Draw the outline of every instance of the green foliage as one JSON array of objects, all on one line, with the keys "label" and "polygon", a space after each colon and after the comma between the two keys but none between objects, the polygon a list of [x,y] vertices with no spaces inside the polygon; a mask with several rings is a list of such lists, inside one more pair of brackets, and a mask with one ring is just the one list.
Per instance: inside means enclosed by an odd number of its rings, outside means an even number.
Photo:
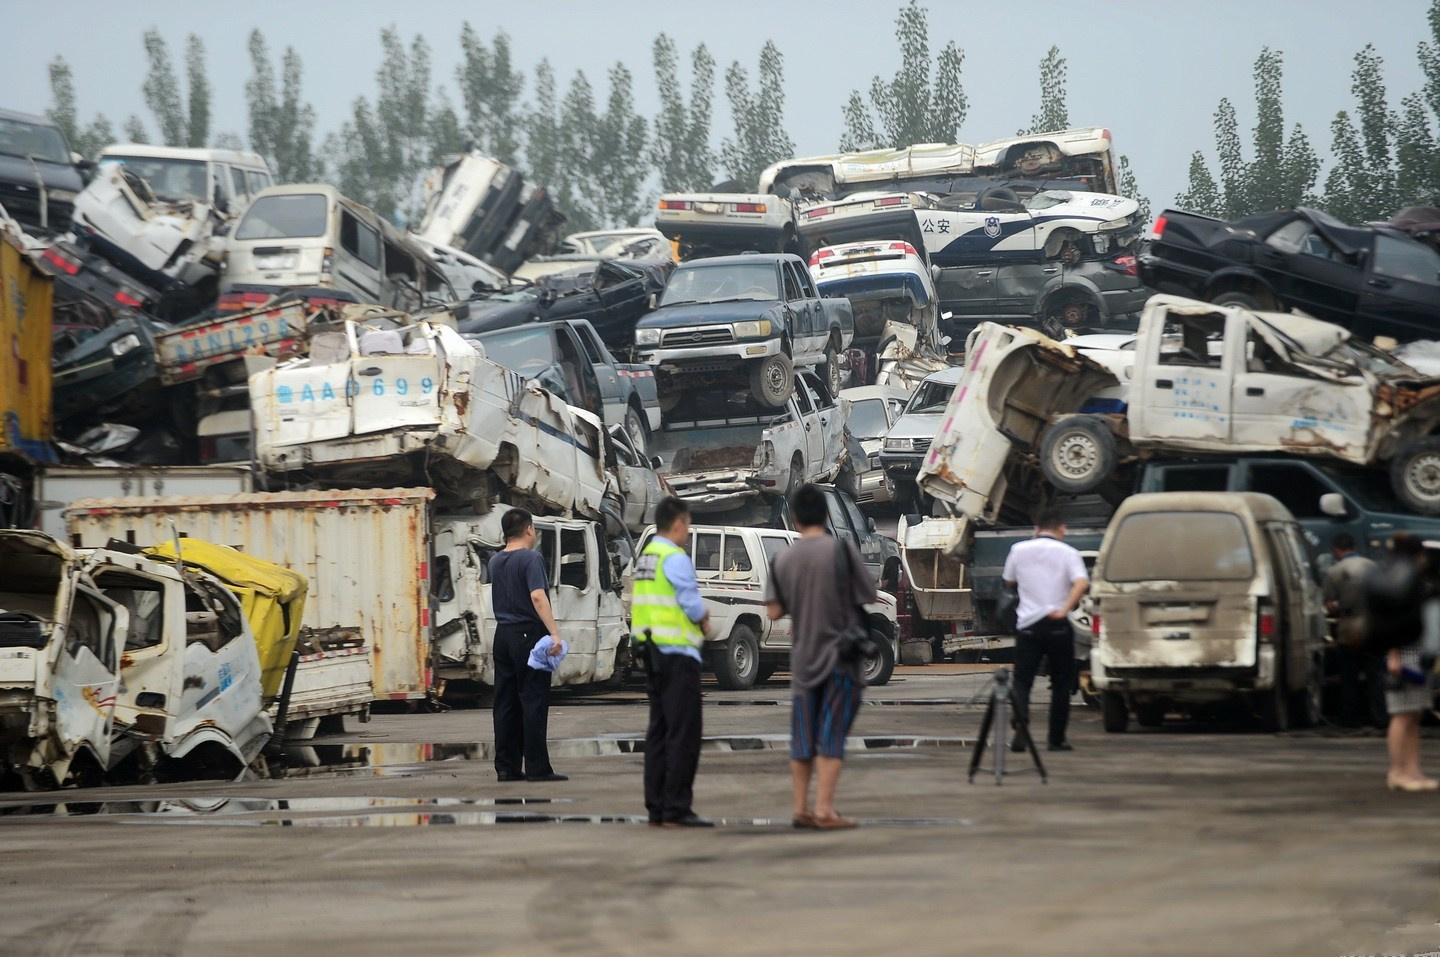
[{"label": "green foliage", "polygon": [[1057,131],[1069,128],[1070,122],[1066,97],[1067,61],[1060,53],[1058,46],[1052,46],[1040,63],[1041,108],[1039,112],[1032,117],[1030,130],[1020,131],[1020,135]]},{"label": "green foliage", "polygon": [[209,139],[210,127],[211,91],[205,69],[205,52],[203,43],[197,35],[191,33],[187,39],[187,52],[186,57],[188,92],[188,111],[186,126],[186,145],[192,147],[205,147]]},{"label": "green foliage", "polygon": [[846,126],[840,142],[842,152],[887,147],[901,148],[922,142],[954,142],[969,106],[961,80],[963,53],[952,40],[939,54],[932,73],[927,10],[915,0],[910,0],[897,16],[896,35],[901,54],[901,67],[888,82],[877,75],[872,80],[868,107],[857,89],[841,112]]},{"label": "green foliage", "polygon": [[143,34],[143,43],[149,67],[142,89],[144,99],[156,123],[162,144],[172,146],[184,146],[188,141],[188,127],[177,80],[165,41],[157,29],[152,28]]},{"label": "green foliage", "polygon": [[467,21],[462,27],[460,40],[463,58],[456,71],[462,105],[466,115],[465,131],[476,148],[508,165],[514,165],[518,160],[521,147],[521,98],[524,88],[524,77],[514,69],[508,35],[499,30],[488,47]]},{"label": "green foliage", "polygon": [[551,190],[552,198],[568,215],[571,197],[566,192],[568,162],[565,154],[564,131],[560,122],[554,71],[547,58],[542,58],[535,68],[534,101],[527,105],[523,126],[526,137],[526,158],[533,180]]},{"label": "green foliage", "polygon": [[148,132],[139,116],[135,114],[130,114],[125,121],[123,128],[126,142],[137,144],[146,144],[150,142]]},{"label": "green foliage", "polygon": [[84,128],[79,127],[78,110],[71,69],[63,57],[57,56],[48,66],[53,105],[47,110],[47,114],[62,130],[72,150],[93,161],[103,148],[115,142],[114,131],[109,121],[103,114],[99,114]]},{"label": "green foliage", "polygon": [[747,184],[758,183],[760,172],[777,161],[793,156],[794,144],[783,128],[784,90],[783,56],[771,41],[766,41],[760,53],[756,87],[752,90],[747,72],[738,61],[731,64],[726,74],[726,91],[734,124],[734,134],[722,142],[720,153],[721,164],[728,177]]},{"label": "green foliage", "polygon": [[[1138,181],[1126,155],[1121,155],[1118,160],[1117,185],[1120,195],[1136,200],[1139,205],[1139,211],[1142,221],[1148,222],[1151,218],[1151,206],[1148,197],[1140,192]],[[1042,129],[1035,132],[1043,132]]]},{"label": "green foliage", "polygon": [[278,88],[265,40],[259,29],[250,33],[248,44],[253,73],[245,85],[249,122],[250,147],[267,159],[278,182],[285,183],[315,181],[323,175],[321,165],[313,154],[312,139],[316,118],[313,108],[302,100],[302,65],[298,52],[287,47],[282,62],[283,77]]},{"label": "green foliage", "polygon": [[1314,202],[1312,191],[1321,163],[1298,123],[1286,138],[1282,99],[1283,54],[1265,47],[1254,63],[1257,119],[1253,134],[1254,159],[1246,161],[1236,112],[1229,99],[1221,99],[1213,120],[1219,169],[1218,186],[1199,151],[1192,156],[1188,188],[1176,198],[1177,204],[1194,211],[1231,219],[1277,209],[1289,208]]},{"label": "green foliage", "polygon": [[679,54],[674,41],[662,32],[653,44],[653,61],[661,107],[654,120],[654,135],[649,157],[658,174],[661,191],[688,192],[704,190],[714,182],[715,153],[710,144],[715,62],[703,43],[692,52],[690,93],[688,103],[684,97],[679,76]]}]

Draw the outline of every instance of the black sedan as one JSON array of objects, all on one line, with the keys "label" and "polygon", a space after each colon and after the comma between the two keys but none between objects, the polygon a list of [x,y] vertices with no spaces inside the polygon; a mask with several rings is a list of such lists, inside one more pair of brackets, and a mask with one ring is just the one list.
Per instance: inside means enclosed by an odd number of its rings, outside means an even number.
[{"label": "black sedan", "polygon": [[1156,219],[1153,239],[1138,260],[1141,279],[1156,290],[1222,303],[1234,303],[1261,310],[1296,310],[1344,326],[1365,339],[1386,335],[1400,341],[1440,338],[1440,252],[1390,224],[1360,227],[1349,226],[1317,210],[1298,208],[1228,222],[1183,211],[1167,210]]}]

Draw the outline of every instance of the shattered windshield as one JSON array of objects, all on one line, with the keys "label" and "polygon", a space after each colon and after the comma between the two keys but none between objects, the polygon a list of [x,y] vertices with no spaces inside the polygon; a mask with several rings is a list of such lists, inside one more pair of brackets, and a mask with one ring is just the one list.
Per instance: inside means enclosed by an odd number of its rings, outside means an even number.
[{"label": "shattered windshield", "polygon": [[772,263],[735,263],[718,265],[699,265],[680,268],[670,277],[660,306],[695,303],[710,303],[730,301],[774,301],[780,299],[776,269]]},{"label": "shattered windshield", "polygon": [[246,213],[235,233],[235,239],[244,240],[317,237],[326,235],[328,224],[328,210],[325,196],[321,194],[286,194],[261,197],[254,202]]},{"label": "shattered windshield", "polygon": [[487,358],[513,371],[529,375],[543,371],[555,362],[554,338],[548,327],[522,329],[478,337]]},{"label": "shattered windshield", "polygon": [[877,398],[852,401],[847,426],[852,435],[860,439],[878,438],[886,433],[890,426],[886,416],[884,400]]},{"label": "shattered windshield", "polygon": [[119,163],[127,171],[144,179],[158,198],[167,202],[180,202],[189,201],[208,202],[210,198],[207,163],[201,161],[136,157],[114,157],[105,161]]},{"label": "shattered windshield", "polygon": [[62,134],[53,127],[35,124],[13,119],[0,119],[0,153],[19,157],[29,156],[39,161],[69,165],[70,159]]}]

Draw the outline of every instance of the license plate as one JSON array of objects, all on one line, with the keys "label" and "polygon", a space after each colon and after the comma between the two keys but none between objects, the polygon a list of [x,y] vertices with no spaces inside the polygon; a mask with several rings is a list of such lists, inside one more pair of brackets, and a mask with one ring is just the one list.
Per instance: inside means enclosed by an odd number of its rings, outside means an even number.
[{"label": "license plate", "polygon": [[287,270],[292,269],[296,266],[298,257],[294,254],[255,256],[255,267],[262,270]]},{"label": "license plate", "polygon": [[719,214],[723,212],[723,204],[716,202],[701,202],[695,204],[695,211],[708,214]]}]

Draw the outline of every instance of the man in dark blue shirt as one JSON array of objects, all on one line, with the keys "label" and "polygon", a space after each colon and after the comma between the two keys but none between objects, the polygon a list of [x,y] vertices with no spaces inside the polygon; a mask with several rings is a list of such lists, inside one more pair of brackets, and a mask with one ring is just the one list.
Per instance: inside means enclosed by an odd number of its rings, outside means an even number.
[{"label": "man in dark blue shirt", "polygon": [[491,558],[489,565],[492,603],[497,625],[492,646],[495,682],[493,715],[496,745],[495,766],[499,781],[564,781],[568,777],[555,773],[548,758],[547,725],[552,673],[527,666],[531,651],[543,636],[551,636],[550,655],[560,655],[561,643],[548,598],[546,570],[542,555],[534,549],[536,535],[531,514],[523,509],[511,509],[501,518],[506,548]]}]

